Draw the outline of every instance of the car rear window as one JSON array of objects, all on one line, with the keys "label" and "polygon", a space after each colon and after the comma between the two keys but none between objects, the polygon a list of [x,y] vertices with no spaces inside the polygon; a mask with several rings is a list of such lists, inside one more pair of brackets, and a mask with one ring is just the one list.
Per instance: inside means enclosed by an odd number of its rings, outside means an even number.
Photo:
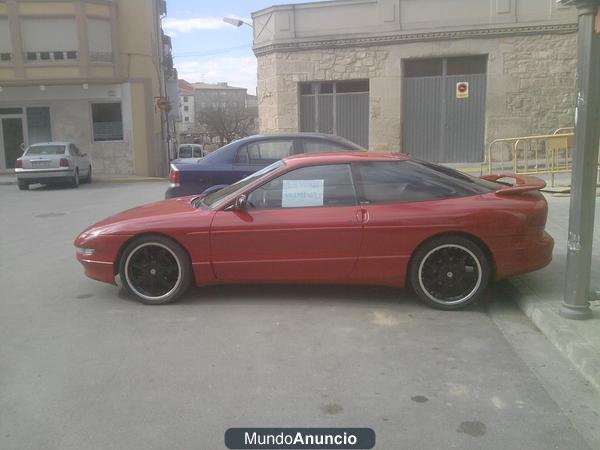
[{"label": "car rear window", "polygon": [[35,146],[31,147],[27,150],[26,155],[61,155],[65,153],[65,145],[45,145],[43,146]]},{"label": "car rear window", "polygon": [[371,162],[354,164],[356,171],[356,183],[363,200],[370,203],[387,203],[410,202],[436,200],[482,194],[499,189],[501,185],[474,178],[457,171],[425,162],[412,160],[410,161],[388,162]]}]

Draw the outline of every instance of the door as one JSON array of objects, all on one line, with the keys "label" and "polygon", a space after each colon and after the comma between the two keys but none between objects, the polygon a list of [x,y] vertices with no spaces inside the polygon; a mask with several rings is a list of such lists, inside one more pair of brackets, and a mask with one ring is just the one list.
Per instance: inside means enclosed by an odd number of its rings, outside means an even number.
[{"label": "door", "polygon": [[486,74],[487,57],[483,56],[407,60],[404,64],[403,100],[403,144],[402,151],[418,158],[433,162],[482,162],[484,157]]},{"label": "door", "polygon": [[356,272],[368,279],[397,280],[399,284],[403,284],[411,256],[416,246],[438,230],[445,230],[447,226],[456,225],[451,218],[446,224],[443,217],[453,217],[456,213],[443,200],[456,196],[457,187],[447,178],[437,177],[419,163],[410,161],[353,163],[353,172],[359,200],[366,213],[363,231],[363,237]]},{"label": "door", "polygon": [[300,168],[286,173],[248,193],[246,209],[241,211],[220,211],[215,214],[210,231],[212,263],[217,279],[229,281],[343,281],[351,274],[357,259],[362,233],[362,215],[357,203],[349,166],[344,164]]},{"label": "door", "polygon": [[8,117],[4,116],[0,118],[1,132],[1,138],[2,148],[4,156],[3,161],[4,168],[14,168],[16,159],[22,155],[21,145],[25,143],[22,117]]}]

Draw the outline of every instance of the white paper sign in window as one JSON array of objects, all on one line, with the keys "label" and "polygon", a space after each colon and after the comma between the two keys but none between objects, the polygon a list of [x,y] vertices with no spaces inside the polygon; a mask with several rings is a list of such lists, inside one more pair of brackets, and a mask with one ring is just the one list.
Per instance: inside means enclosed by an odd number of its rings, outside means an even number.
[{"label": "white paper sign in window", "polygon": [[324,180],[283,180],[282,201],[282,208],[298,207],[323,206]]}]

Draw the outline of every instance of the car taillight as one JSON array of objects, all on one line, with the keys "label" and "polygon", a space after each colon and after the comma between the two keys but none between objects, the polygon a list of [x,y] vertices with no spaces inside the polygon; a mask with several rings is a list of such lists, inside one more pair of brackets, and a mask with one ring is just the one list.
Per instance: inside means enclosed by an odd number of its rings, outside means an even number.
[{"label": "car taillight", "polygon": [[181,181],[181,173],[176,167],[172,165],[170,171],[169,180],[172,188],[180,185]]},{"label": "car taillight", "polygon": [[15,163],[15,168],[22,168],[22,161],[21,159],[17,159]]},{"label": "car taillight", "polygon": [[64,158],[61,158],[60,161],[59,166],[62,167],[69,167],[69,163],[68,159]]}]

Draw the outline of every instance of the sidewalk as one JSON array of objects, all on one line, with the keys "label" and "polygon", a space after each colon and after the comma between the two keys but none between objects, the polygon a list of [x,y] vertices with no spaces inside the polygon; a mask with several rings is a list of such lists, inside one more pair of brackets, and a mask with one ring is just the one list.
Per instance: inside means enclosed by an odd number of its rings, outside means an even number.
[{"label": "sidewalk", "polygon": [[[563,298],[566,266],[567,241],[570,197],[560,197],[546,194],[549,207],[549,214],[546,230],[555,238],[555,246],[553,260],[549,266],[539,271],[509,280],[516,288],[518,292],[515,300],[523,311],[552,344],[556,346],[561,352],[585,378],[589,382],[600,392],[600,301],[592,301],[593,318],[581,321],[565,319],[558,315],[558,311]],[[600,290],[600,199],[596,201],[596,227],[593,243],[592,274],[591,286],[594,291]]]},{"label": "sidewalk", "polygon": [[[149,182],[163,182],[167,181],[167,178],[153,177],[145,177],[130,175],[125,176],[121,175],[93,173],[93,183],[126,183]],[[12,174],[0,174],[0,185],[17,185],[17,179],[15,175],[11,173]]]}]

